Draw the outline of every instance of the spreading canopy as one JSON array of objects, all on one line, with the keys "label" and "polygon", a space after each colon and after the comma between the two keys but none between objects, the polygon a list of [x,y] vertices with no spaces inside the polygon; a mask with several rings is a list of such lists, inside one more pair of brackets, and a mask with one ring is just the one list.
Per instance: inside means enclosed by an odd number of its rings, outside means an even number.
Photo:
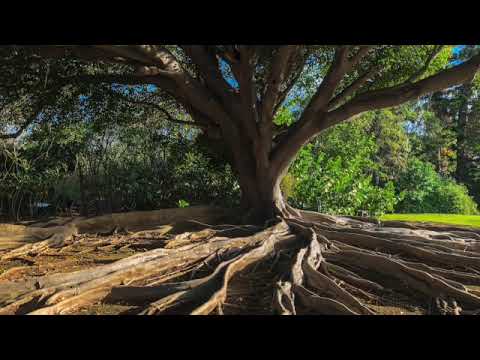
[{"label": "spreading canopy", "polygon": [[[89,92],[118,97],[133,105],[154,107],[165,115],[166,120],[201,128],[210,138],[227,144],[244,193],[250,193],[248,203],[262,197],[264,202],[271,202],[273,195],[265,196],[261,194],[267,188],[275,188],[299,149],[308,141],[325,129],[370,110],[395,106],[433,92],[472,81],[480,65],[480,54],[474,54],[459,64],[451,65],[449,61],[453,47],[432,45],[420,46],[312,46],[290,45],[281,46],[127,45],[4,47],[1,51],[1,112],[4,128],[3,138],[17,137],[33,123],[48,120],[60,105],[63,109],[77,100],[79,95]],[[294,123],[288,126],[275,124],[275,116],[288,97],[301,95],[306,85],[314,90]],[[176,106],[176,114],[183,114],[182,118],[171,114],[172,103]]]}]

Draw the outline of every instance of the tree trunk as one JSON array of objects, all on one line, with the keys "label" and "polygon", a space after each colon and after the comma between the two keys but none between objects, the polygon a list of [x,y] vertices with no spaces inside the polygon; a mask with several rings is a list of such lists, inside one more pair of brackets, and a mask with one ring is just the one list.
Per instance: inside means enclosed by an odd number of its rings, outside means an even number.
[{"label": "tree trunk", "polygon": [[[245,115],[245,117],[240,117],[236,120],[223,123],[222,131],[225,144],[228,149],[227,159],[231,164],[237,177],[241,190],[242,206],[246,211],[245,221],[249,223],[262,224],[277,217],[286,218],[292,216],[298,216],[298,212],[287,205],[280,188],[281,181],[288,171],[289,166],[295,158],[297,151],[309,138],[305,133],[313,135],[313,129],[307,126],[302,128],[300,139],[292,139],[291,146],[279,156],[273,158],[276,149],[272,149],[272,129],[263,127]],[[273,120],[266,123],[273,123]],[[251,123],[254,123],[253,129]]]},{"label": "tree trunk", "polygon": [[87,205],[87,201],[85,191],[84,176],[82,168],[80,161],[77,161],[77,166],[79,178],[80,196],[80,216],[87,216],[88,214]]},{"label": "tree trunk", "polygon": [[466,142],[468,134],[467,135],[468,120],[469,114],[470,108],[469,110],[470,99],[472,95],[472,84],[464,84],[461,89],[462,100],[462,104],[458,118],[457,133],[457,158],[456,177],[457,181],[464,183],[468,183],[468,167],[469,159],[468,155]]},{"label": "tree trunk", "polygon": [[[242,188],[242,192],[243,206],[247,205],[247,216],[245,220],[250,223],[259,224],[263,223],[278,216],[285,217],[288,213],[286,206],[286,204],[279,186],[265,181],[259,181],[253,190],[249,188],[246,189]],[[252,203],[247,200],[256,197],[255,201]]]},{"label": "tree trunk", "polygon": [[[239,166],[238,162],[234,161],[233,165],[240,185],[242,198],[242,206],[246,211],[246,216],[245,221],[251,223],[260,224],[277,217],[286,218],[297,213],[293,209],[289,207],[284,198],[280,186],[281,181],[288,170],[288,166],[280,173],[276,172],[269,162],[263,160],[258,156],[253,156],[246,159],[242,156],[242,166]],[[239,158],[242,154],[234,154],[234,158]]]}]

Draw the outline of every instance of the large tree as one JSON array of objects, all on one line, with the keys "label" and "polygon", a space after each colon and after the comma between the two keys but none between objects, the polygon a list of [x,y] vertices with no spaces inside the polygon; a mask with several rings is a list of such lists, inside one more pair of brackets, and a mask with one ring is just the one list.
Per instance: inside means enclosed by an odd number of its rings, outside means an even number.
[{"label": "large tree", "polygon": [[[480,277],[467,269],[479,267],[478,246],[464,241],[479,241],[479,232],[440,228],[428,229],[455,232],[437,234],[415,230],[378,228],[375,223],[301,212],[290,207],[282,197],[280,182],[301,147],[324,130],[371,110],[393,107],[436,91],[472,81],[480,65],[480,55],[473,54],[466,60],[453,66],[448,62],[451,46],[308,46],[292,45],[280,46],[124,45],[87,46],[10,47],[2,49],[2,99],[16,116],[15,121],[28,109],[23,122],[7,126],[3,137],[15,137],[34,123],[45,120],[55,101],[74,98],[64,93],[80,95],[90,86],[140,106],[153,106],[164,112],[162,104],[175,102],[186,117],[181,119],[166,111],[166,117],[174,122],[201,128],[215,146],[221,143],[237,175],[248,220],[258,223],[277,217],[277,223],[253,236],[244,236],[256,228],[217,228],[217,235],[194,247],[195,237],[178,238],[170,250],[161,249],[108,266],[67,276],[48,277],[36,283],[14,284],[16,294],[28,294],[0,311],[4,313],[23,313],[37,307],[46,307],[37,313],[61,313],[78,304],[122,294],[123,300],[160,299],[146,308],[145,313],[157,313],[178,305],[193,313],[209,313],[225,300],[229,281],[234,274],[255,263],[286,250],[295,250],[290,271],[282,275],[275,288],[274,304],[281,313],[292,314],[302,307],[325,313],[372,314],[372,309],[359,302],[358,297],[375,298],[370,292],[385,292],[385,287],[364,278],[370,269],[409,287],[425,298],[438,300],[439,310],[458,313],[457,301],[465,308],[476,309],[480,308],[480,298],[470,293],[460,282],[480,282]],[[223,259],[210,275],[190,281],[151,287],[147,290],[132,286],[111,292],[112,288],[141,273],[144,278],[169,269],[171,274],[184,274],[196,264],[208,262]],[[290,96],[300,96],[305,88],[311,89],[297,111],[298,116],[292,124],[277,125],[276,115]],[[91,223],[78,222],[75,231],[91,230]],[[73,285],[87,292],[79,295],[70,289]],[[403,259],[394,259],[384,254],[402,254]],[[145,86],[133,91],[124,86]],[[242,235],[229,239],[226,233]],[[343,280],[343,288],[336,280]],[[395,227],[407,226],[391,223]]]},{"label": "large tree", "polygon": [[[79,62],[74,76],[65,76],[68,72],[67,65],[57,74],[54,66],[45,77],[45,90],[37,101],[37,111],[41,111],[46,103],[45,93],[53,93],[72,83],[92,83],[136,85],[145,84],[153,85],[181,105],[191,118],[188,124],[204,128],[213,141],[222,141],[227,147],[241,187],[245,206],[251,209],[257,220],[269,219],[278,214],[285,216],[292,212],[282,198],[279,183],[300,148],[311,139],[329,127],[348,120],[365,111],[394,106],[436,91],[471,81],[480,65],[480,55],[474,56],[457,66],[441,70],[438,60],[445,48],[438,46],[247,46],[175,46],[141,45],[135,46],[60,46],[14,49],[12,58],[23,56],[25,66],[47,59],[73,59]],[[279,127],[273,122],[277,111],[301,79],[306,66],[315,67],[318,82],[313,95],[294,124],[288,127]],[[24,129],[31,123],[27,120],[19,129]],[[34,110],[30,119],[34,121],[38,115]]]}]

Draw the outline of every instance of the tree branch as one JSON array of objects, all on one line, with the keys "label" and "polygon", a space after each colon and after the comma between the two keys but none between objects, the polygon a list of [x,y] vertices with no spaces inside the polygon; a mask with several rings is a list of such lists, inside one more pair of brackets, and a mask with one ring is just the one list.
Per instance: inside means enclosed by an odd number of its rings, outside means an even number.
[{"label": "tree branch", "polygon": [[377,109],[396,106],[427,94],[445,89],[471,81],[474,77],[480,66],[480,53],[458,66],[445,70],[437,74],[412,84],[407,82],[401,85],[389,88],[371,91],[360,95],[344,105],[329,113],[325,127],[329,127],[354,116],[367,111]]},{"label": "tree branch", "polygon": [[184,72],[179,62],[175,56],[168,50],[166,48],[155,45],[139,45],[135,48],[147,57],[151,59],[161,66],[165,70],[172,73],[177,73]]},{"label": "tree branch", "polygon": [[[129,85],[136,85],[148,83],[154,83],[158,85],[159,81],[158,77],[152,77],[132,75],[78,75],[80,76],[75,76],[57,79],[55,83],[47,92],[43,93],[41,98],[38,102],[31,116],[20,126],[19,130],[14,133],[8,134],[0,134],[0,139],[13,139],[19,137],[36,119],[38,115],[47,104],[47,99],[53,94],[61,90],[65,85],[81,83],[80,84],[88,83],[92,84],[103,83],[115,83]],[[163,79],[161,82],[164,87],[171,88],[172,84],[167,84]]]},{"label": "tree branch", "polygon": [[358,90],[366,83],[370,80],[377,74],[380,69],[380,65],[374,65],[367,71],[361,76],[355,80],[346,88],[339,94],[329,102],[329,107],[328,105],[329,110],[333,109],[339,105]]},{"label": "tree branch", "polygon": [[[22,135],[25,130],[31,125],[32,125],[46,105],[47,104],[46,97],[43,97],[43,98],[39,100],[31,114],[24,122],[19,128],[16,132],[8,134],[0,134],[0,139],[15,139]],[[54,93],[54,91],[50,91],[49,95],[53,93]],[[59,89],[54,90],[58,92]]]},{"label": "tree branch", "polygon": [[272,68],[268,77],[265,93],[262,100],[262,121],[269,121],[273,115],[274,110],[279,98],[280,92],[280,88],[285,78],[287,78],[291,67],[289,63],[291,59],[299,49],[299,46],[294,45],[280,46],[280,48],[273,60]]},{"label": "tree branch", "polygon": [[348,54],[351,47],[347,46],[341,46],[336,51],[334,60],[325,78],[316,93],[309,106],[310,110],[307,114],[312,112],[317,113],[326,107],[329,103],[336,89],[345,75],[351,71],[368,53],[374,46],[361,46],[357,53],[350,59],[348,59]]},{"label": "tree branch", "polygon": [[314,121],[303,121],[295,123],[274,150],[271,156],[272,168],[275,174],[279,174],[287,169],[294,156],[303,145],[322,131],[366,111],[396,106],[430,93],[472,81],[480,66],[480,53],[458,66],[448,69],[413,84],[407,83],[390,88],[372,91],[359,95],[342,106],[328,113],[318,113],[319,118]]},{"label": "tree branch", "polygon": [[233,99],[234,90],[228,85],[220,71],[219,65],[215,55],[206,46],[196,45],[191,46],[182,46],[185,52],[199,69],[208,86],[216,96],[220,98],[223,104],[229,108],[231,107],[231,103]]},{"label": "tree branch", "polygon": [[281,92],[278,97],[277,103],[274,108],[273,113],[274,114],[276,114],[279,108],[283,103],[290,92],[300,77],[303,71],[303,66],[305,63],[303,60],[302,62],[298,69],[296,70],[298,71],[295,75],[287,85],[284,91]]},{"label": "tree branch", "polygon": [[239,58],[238,62],[232,64],[232,70],[234,73],[239,84],[239,91],[241,99],[241,110],[239,114],[237,114],[237,121],[243,128],[250,139],[255,142],[258,136],[257,128],[258,116],[257,105],[256,86],[253,79],[254,75],[254,66],[252,63],[255,53],[254,48],[247,46],[239,46],[238,49]]},{"label": "tree branch", "polygon": [[312,99],[306,110],[306,114],[319,112],[324,107],[328,104],[338,85],[350,68],[348,59],[348,55],[350,48],[349,46],[339,46],[336,51],[334,59],[327,74]]},{"label": "tree branch", "polygon": [[353,68],[376,46],[363,45],[365,46],[360,46],[360,48],[356,54],[350,60],[350,64],[351,68]]},{"label": "tree branch", "polygon": [[443,49],[445,47],[444,45],[440,45],[435,48],[430,55],[422,68],[414,74],[407,81],[412,83],[419,79],[426,71],[433,61],[437,56]]},{"label": "tree branch", "polygon": [[116,83],[128,85],[149,84],[153,84],[158,86],[170,94],[184,105],[187,105],[195,108],[216,123],[220,123],[228,118],[228,116],[220,104],[213,98],[208,90],[187,74],[181,73],[173,78],[168,78],[161,76],[137,75],[139,74],[127,75],[88,75],[71,78],[77,81]]},{"label": "tree branch", "polygon": [[168,111],[158,104],[152,103],[146,100],[135,100],[128,97],[115,91],[111,90],[110,93],[126,102],[137,105],[142,105],[146,106],[151,107],[159,111],[165,115],[167,120],[170,122],[182,125],[195,126],[195,127],[206,128],[211,125],[208,123],[203,123],[192,121],[187,121],[178,119],[173,117]]},{"label": "tree branch", "polygon": [[94,45],[93,47],[95,48],[111,54],[114,56],[119,56],[124,58],[133,60],[146,65],[154,65],[155,63],[151,58],[140,53],[136,51],[134,47],[130,46],[106,45]]}]

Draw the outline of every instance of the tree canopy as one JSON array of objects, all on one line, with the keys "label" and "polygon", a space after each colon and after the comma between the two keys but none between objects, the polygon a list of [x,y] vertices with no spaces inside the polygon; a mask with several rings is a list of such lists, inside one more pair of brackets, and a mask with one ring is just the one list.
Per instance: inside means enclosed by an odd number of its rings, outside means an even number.
[{"label": "tree canopy", "polygon": [[[124,111],[117,107],[139,107],[159,112],[168,121],[200,129],[214,142],[222,142],[240,183],[244,204],[250,208],[266,208],[265,217],[286,209],[279,192],[279,183],[301,147],[324,130],[367,111],[395,106],[431,93],[472,81],[480,65],[480,55],[472,51],[459,61],[452,63],[452,46],[419,45],[409,46],[372,45],[350,46],[244,46],[162,45],[86,46],[67,46],[5,47],[1,49],[1,90],[3,138],[14,138],[36,123],[59,120],[64,113],[93,106],[99,111]],[[302,100],[297,105],[297,115],[291,124],[279,124],[275,120],[292,96],[303,92]]]}]

